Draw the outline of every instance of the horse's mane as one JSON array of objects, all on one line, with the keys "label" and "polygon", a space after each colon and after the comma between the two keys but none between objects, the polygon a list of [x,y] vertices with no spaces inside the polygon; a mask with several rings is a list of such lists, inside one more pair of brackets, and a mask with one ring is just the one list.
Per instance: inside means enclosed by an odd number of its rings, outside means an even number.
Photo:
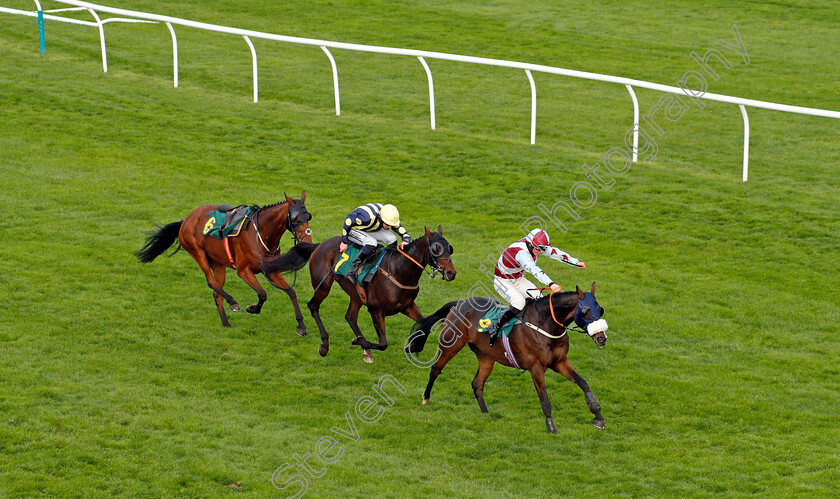
[{"label": "horse's mane", "polygon": [[275,207],[286,203],[288,202],[284,200],[284,201],[279,202],[267,205],[260,207],[257,208],[261,209],[265,209]]},{"label": "horse's mane", "polygon": [[[568,298],[570,298],[573,294],[576,302],[577,298],[577,291],[567,291],[559,293],[555,293],[551,295],[544,296],[535,300],[534,307],[548,307],[549,301],[553,295],[558,295],[561,299],[561,303],[565,304]],[[557,306],[555,303],[555,307]]]}]

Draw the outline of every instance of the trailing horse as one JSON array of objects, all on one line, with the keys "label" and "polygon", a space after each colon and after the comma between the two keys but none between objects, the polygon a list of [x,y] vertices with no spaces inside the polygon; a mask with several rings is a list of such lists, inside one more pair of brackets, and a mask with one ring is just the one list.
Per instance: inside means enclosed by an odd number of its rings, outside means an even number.
[{"label": "trailing horse", "polygon": [[[394,247],[384,258],[378,270],[366,289],[366,301],[362,298],[355,282],[349,278],[335,274],[333,268],[340,255],[339,246],[342,238],[334,237],[322,242],[312,255],[310,262],[310,276],[315,293],[307,305],[319,328],[322,342],[318,350],[321,356],[327,355],[329,348],[329,336],[320,317],[320,305],[329,294],[332,285],[337,279],[342,289],[350,296],[350,302],[345,318],[356,336],[351,343],[363,347],[365,362],[372,363],[373,359],[370,349],[385,350],[388,346],[385,327],[385,317],[401,313],[416,321],[423,318],[415,302],[419,289],[418,283],[427,265],[435,269],[430,276],[441,273],[445,282],[455,279],[456,271],[451,259],[452,248],[443,236],[440,225],[437,232],[430,232],[427,228],[425,236],[413,241],[403,250]],[[378,343],[373,343],[365,339],[360,330],[357,321],[359,311],[364,304],[368,307],[378,338]]]},{"label": "trailing horse", "polygon": [[[312,244],[309,223],[311,216],[304,204],[306,196],[305,190],[299,199],[293,199],[286,195],[286,201],[262,207],[255,207],[236,237],[215,238],[209,235],[212,224],[211,213],[215,211],[230,212],[233,207],[225,205],[207,205],[196,208],[184,220],[159,226],[159,230],[150,232],[143,248],[135,254],[142,263],[149,263],[178,241],[180,246],[187,250],[205,274],[208,286],[213,290],[213,295],[223,326],[231,327],[223,306],[225,300],[234,312],[242,310],[237,301],[223,289],[226,275],[226,268],[234,268],[239,276],[257,292],[258,303],[246,307],[246,311],[253,314],[259,314],[267,295],[254,274],[263,273],[271,284],[286,292],[292,301],[298,323],[296,332],[302,336],[306,335],[306,329],[295,292],[285,279],[282,272],[301,269],[318,244]],[[290,251],[284,254],[274,254],[279,250],[280,240],[286,230],[292,233],[296,244]]]},{"label": "trailing horse", "polygon": [[568,327],[573,321],[601,347],[605,346],[607,324],[601,317],[604,312],[594,297],[596,286],[593,282],[591,293],[585,293],[578,287],[576,292],[557,293],[538,299],[525,309],[522,321],[513,327],[509,339],[505,337],[490,348],[488,334],[478,332],[480,322],[489,325],[484,315],[499,302],[488,298],[480,297],[448,303],[435,313],[417,324],[406,350],[408,354],[422,351],[429,334],[435,324],[444,319],[439,338],[440,355],[432,366],[422,403],[427,405],[435,381],[444,367],[465,345],[469,345],[477,357],[479,364],[478,371],[472,383],[474,394],[483,413],[488,412],[483,395],[484,386],[496,363],[529,371],[540,400],[549,433],[556,433],[545,385],[545,371],[550,368],[574,382],[583,390],[589,410],[594,414],[593,424],[599,428],[604,428],[605,424],[596,398],[586,381],[572,367],[567,358],[569,346]]}]

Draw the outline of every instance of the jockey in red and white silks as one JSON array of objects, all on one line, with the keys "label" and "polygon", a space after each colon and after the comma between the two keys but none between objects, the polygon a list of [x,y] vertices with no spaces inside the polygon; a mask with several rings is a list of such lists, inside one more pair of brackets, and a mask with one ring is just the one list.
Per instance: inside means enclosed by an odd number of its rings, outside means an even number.
[{"label": "jockey in red and white silks", "polygon": [[511,304],[511,308],[507,310],[491,330],[491,347],[499,329],[509,320],[515,316],[519,315],[526,305],[526,298],[540,298],[540,293],[535,285],[525,278],[525,272],[532,274],[545,286],[556,292],[562,291],[561,287],[557,284],[537,265],[536,260],[539,255],[544,254],[550,258],[583,269],[587,268],[585,264],[567,253],[550,245],[549,235],[543,229],[534,229],[524,238],[513,243],[502,252],[495,268],[494,288]]}]

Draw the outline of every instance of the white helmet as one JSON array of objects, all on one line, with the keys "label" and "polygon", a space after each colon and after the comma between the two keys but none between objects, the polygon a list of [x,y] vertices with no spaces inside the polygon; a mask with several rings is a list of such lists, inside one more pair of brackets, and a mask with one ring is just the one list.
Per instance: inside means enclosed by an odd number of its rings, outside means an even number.
[{"label": "white helmet", "polygon": [[529,243],[538,248],[542,249],[546,247],[550,246],[550,240],[547,232],[539,228],[535,228],[527,234],[526,239]]},{"label": "white helmet", "polygon": [[380,217],[385,224],[396,227],[400,226],[399,212],[395,206],[390,204],[386,204],[381,208],[380,213]]}]

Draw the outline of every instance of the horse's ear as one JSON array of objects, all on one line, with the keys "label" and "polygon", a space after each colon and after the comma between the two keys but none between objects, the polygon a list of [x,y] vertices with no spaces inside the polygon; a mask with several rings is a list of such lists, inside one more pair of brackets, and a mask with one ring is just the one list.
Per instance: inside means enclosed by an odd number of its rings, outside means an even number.
[{"label": "horse's ear", "polygon": [[576,285],[576,289],[579,299],[582,300],[585,298],[584,292],[577,286]]},{"label": "horse's ear", "polygon": [[306,190],[302,191],[301,197],[300,199],[303,204],[305,202],[306,194]]},{"label": "horse's ear", "polygon": [[438,233],[442,235],[443,235],[442,228],[442,227],[440,224],[437,229]]},{"label": "horse's ear", "polygon": [[428,238],[431,238],[431,233],[428,229],[428,228],[424,226],[425,234]]},{"label": "horse's ear", "polygon": [[594,295],[595,295],[596,289],[596,283],[597,282],[593,281],[591,290],[591,294]]},{"label": "horse's ear", "polygon": [[295,203],[293,199],[289,197],[285,192],[284,194],[285,198],[287,202],[288,202],[290,206],[294,206]]}]

